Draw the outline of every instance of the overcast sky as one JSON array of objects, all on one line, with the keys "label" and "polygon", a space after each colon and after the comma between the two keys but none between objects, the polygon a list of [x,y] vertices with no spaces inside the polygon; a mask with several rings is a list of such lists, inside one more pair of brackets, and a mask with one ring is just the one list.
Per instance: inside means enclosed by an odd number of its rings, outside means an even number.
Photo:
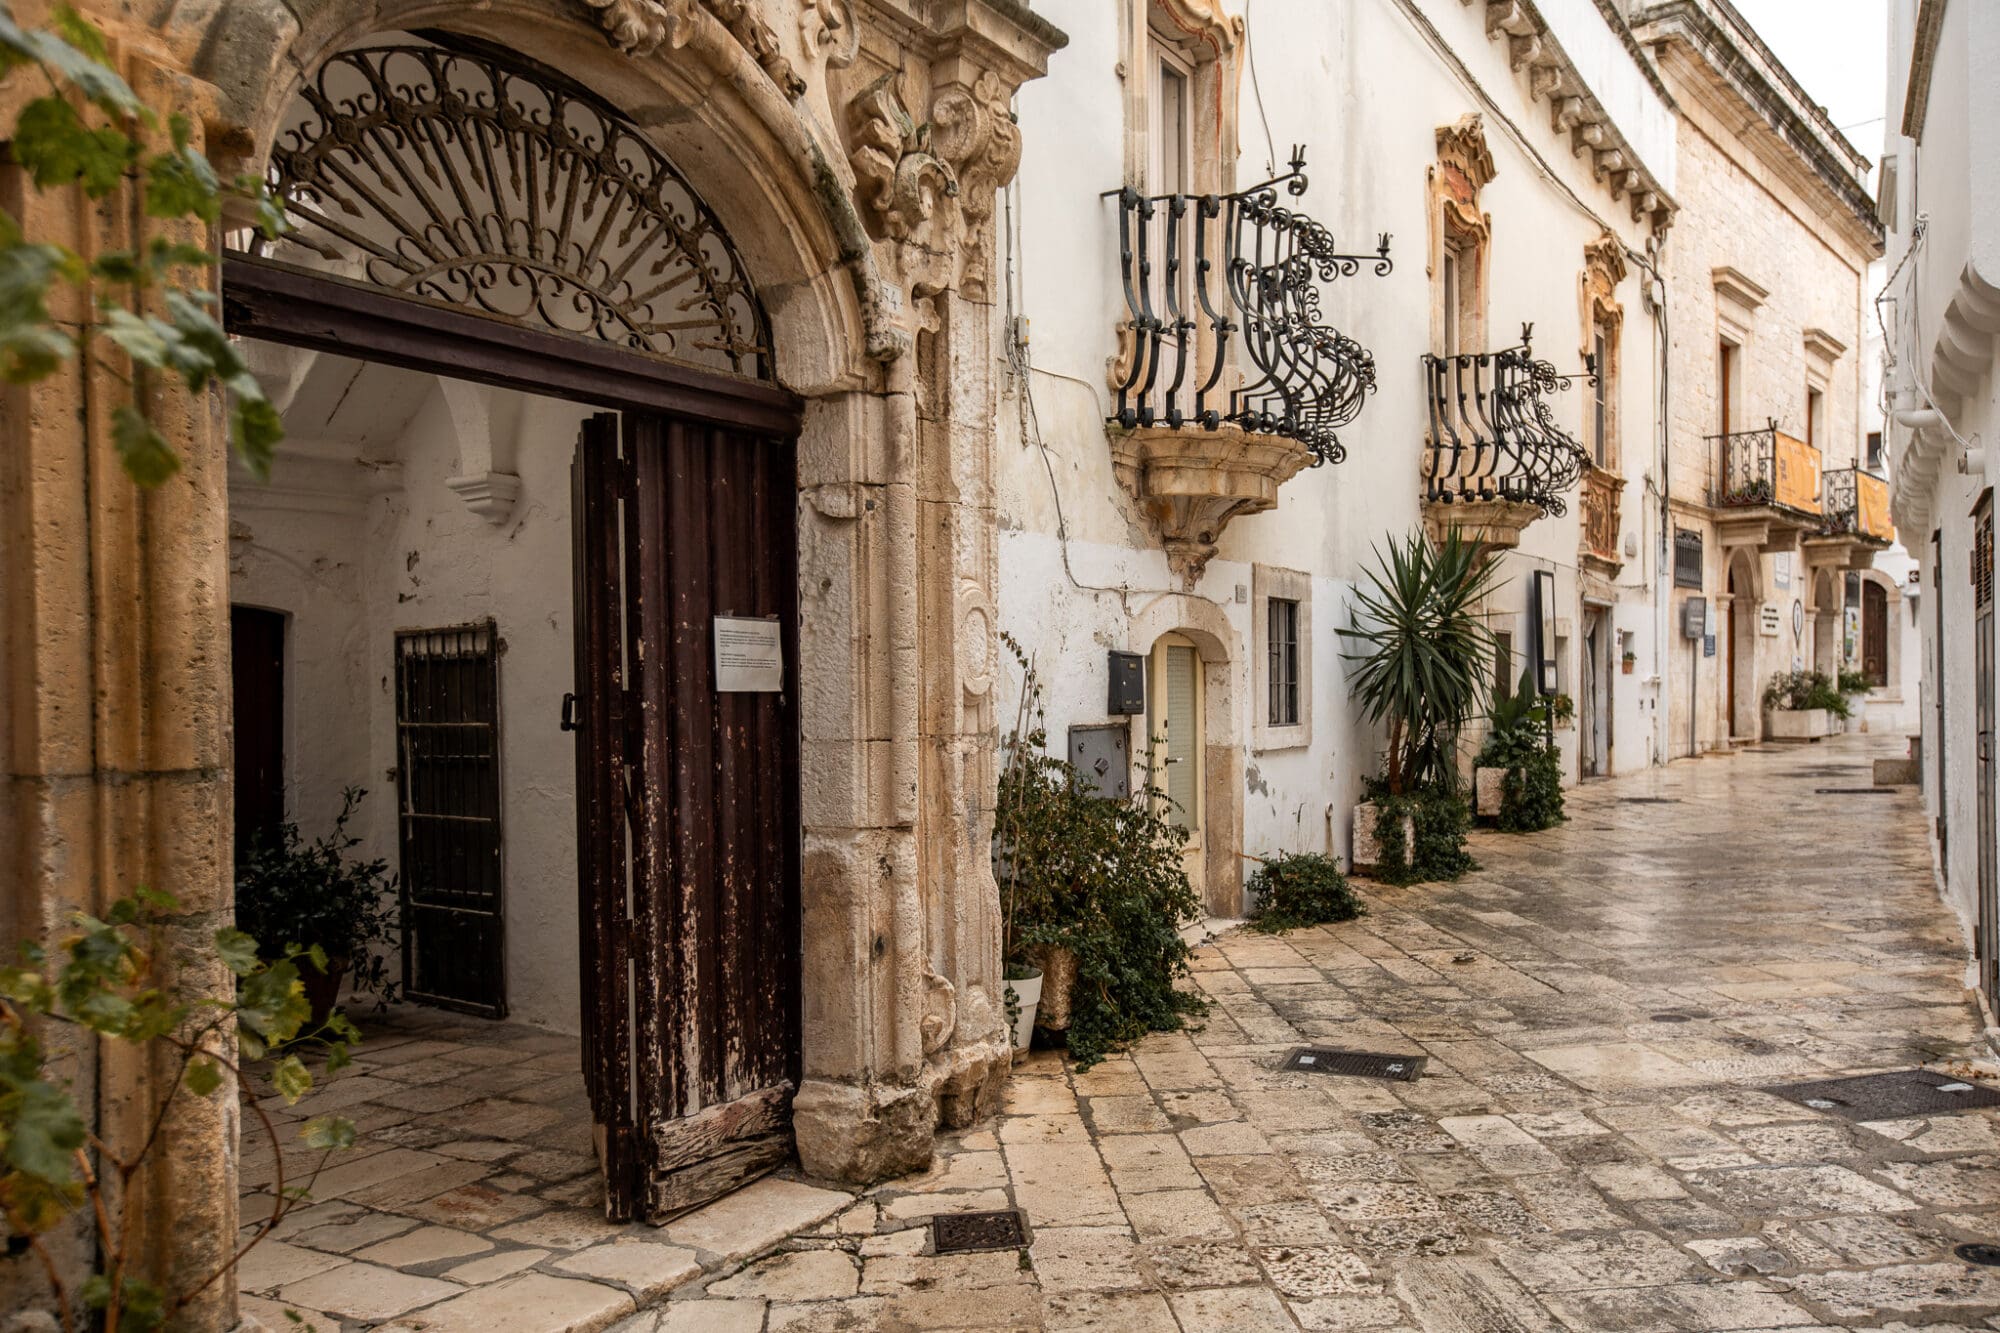
[{"label": "overcast sky", "polygon": [[1887,24],[1886,0],[1733,0],[1736,7],[1814,99],[1826,107],[1835,124],[1871,162],[1881,156],[1885,89]]}]

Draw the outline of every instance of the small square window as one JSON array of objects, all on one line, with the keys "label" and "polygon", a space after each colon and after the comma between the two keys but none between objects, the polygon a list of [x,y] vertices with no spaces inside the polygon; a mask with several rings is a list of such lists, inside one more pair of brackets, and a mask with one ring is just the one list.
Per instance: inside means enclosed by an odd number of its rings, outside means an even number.
[{"label": "small square window", "polygon": [[1882,431],[1870,431],[1866,437],[1866,467],[1869,471],[1879,473],[1883,465],[1883,452]]},{"label": "small square window", "polygon": [[1294,599],[1268,598],[1267,638],[1269,659],[1268,680],[1268,719],[1271,726],[1297,726],[1300,722],[1299,602]]}]

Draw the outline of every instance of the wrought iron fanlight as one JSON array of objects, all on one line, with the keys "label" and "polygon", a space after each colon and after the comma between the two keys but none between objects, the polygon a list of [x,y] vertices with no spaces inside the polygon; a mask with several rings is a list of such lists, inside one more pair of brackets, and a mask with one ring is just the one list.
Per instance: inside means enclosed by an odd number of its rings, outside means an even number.
[{"label": "wrought iron fanlight", "polygon": [[[1280,204],[1280,189],[1295,198],[1307,190],[1303,147],[1295,147],[1288,173],[1232,194],[1146,196],[1130,186],[1103,196],[1118,198],[1121,269],[1130,343],[1112,420],[1123,427],[1194,426],[1213,431],[1226,421],[1247,430],[1293,438],[1311,450],[1314,462],[1340,462],[1346,454],[1335,432],[1355,419],[1377,379],[1372,356],[1357,341],[1320,322],[1320,284],[1355,275],[1367,263],[1382,277],[1392,271],[1389,234],[1382,234],[1374,254],[1342,254],[1325,226]],[[1220,390],[1232,337],[1239,333],[1255,377],[1239,389]]]},{"label": "wrought iron fanlight", "polygon": [[271,149],[267,180],[296,229],[276,247],[256,239],[249,247],[367,284],[497,318],[757,378],[772,377],[769,322],[736,250],[715,216],[669,160],[610,105],[558,74],[481,43],[442,38],[354,48],[331,57],[303,87]]},{"label": "wrought iron fanlight", "polygon": [[1551,517],[1567,512],[1561,495],[1576,485],[1589,460],[1578,440],[1555,424],[1546,395],[1570,389],[1578,377],[1595,386],[1598,372],[1594,357],[1587,357],[1584,375],[1560,374],[1551,362],[1533,358],[1531,322],[1522,325],[1520,345],[1499,351],[1422,357],[1427,383],[1430,420],[1426,498],[1439,504],[1502,501],[1532,504]]}]

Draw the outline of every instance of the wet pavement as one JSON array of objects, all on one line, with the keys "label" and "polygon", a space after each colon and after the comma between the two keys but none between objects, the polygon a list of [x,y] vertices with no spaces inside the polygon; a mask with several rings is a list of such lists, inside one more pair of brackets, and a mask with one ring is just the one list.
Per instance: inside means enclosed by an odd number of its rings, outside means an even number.
[{"label": "wet pavement", "polygon": [[[764,1195],[704,1224],[580,1234],[590,1177],[542,1185],[529,1168],[589,1163],[566,1118],[531,1132],[567,1137],[502,1153],[472,1132],[408,1151],[500,1154],[478,1187],[531,1198],[518,1220],[454,1222],[521,1298],[573,1281],[609,1294],[546,1317],[481,1280],[471,1257],[363,1261],[399,1280],[446,1283],[395,1316],[394,1328],[453,1330],[447,1300],[496,1329],[672,1331],[1006,1328],[1173,1330],[1688,1330],[2000,1328],[2000,1272],[1955,1258],[1960,1242],[2000,1242],[2000,1111],[1857,1122],[1770,1096],[1767,1086],[1918,1065],[1962,1076],[1985,1047],[1963,985],[1964,947],[1957,923],[1936,898],[1916,795],[1817,790],[1867,788],[1870,759],[1900,753],[1900,742],[1859,736],[1687,763],[1570,792],[1570,822],[1540,835],[1475,837],[1482,869],[1451,886],[1366,887],[1367,917],[1273,939],[1232,931],[1199,952],[1196,977],[1215,1005],[1199,1032],[1156,1036],[1082,1074],[1041,1052],[1019,1063],[1000,1119],[946,1141],[931,1171],[854,1197],[815,1190],[800,1217],[778,1216],[807,1198]],[[924,1220],[940,1211],[1022,1208],[1033,1234],[1027,1250],[934,1256]],[[1281,1057],[1301,1043],[1428,1057],[1411,1084],[1279,1070]],[[288,1238],[326,1292],[377,1277],[305,1231]],[[416,1188],[390,1186],[388,1199],[348,1205],[435,1229]],[[408,1118],[369,1131],[429,1137]],[[296,1302],[289,1283],[260,1290]]]}]

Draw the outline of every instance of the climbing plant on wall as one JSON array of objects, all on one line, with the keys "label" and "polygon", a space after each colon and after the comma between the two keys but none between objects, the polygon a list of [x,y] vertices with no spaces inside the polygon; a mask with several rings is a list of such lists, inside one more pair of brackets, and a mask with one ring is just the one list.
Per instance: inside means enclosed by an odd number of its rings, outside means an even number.
[{"label": "climbing plant on wall", "polygon": [[[145,105],[112,66],[104,33],[68,5],[55,6],[48,29],[25,28],[0,4],[0,89],[17,108],[8,131],[13,166],[23,175],[24,194],[38,195],[20,217],[0,207],[0,375],[10,384],[33,384],[81,357],[119,388],[109,400],[109,433],[125,472],[141,486],[156,486],[178,472],[183,462],[155,419],[162,385],[177,381],[193,394],[219,385],[228,393],[230,438],[237,454],[262,476],[283,433],[279,416],[216,319],[211,241],[229,200],[241,201],[250,224],[273,236],[286,229],[282,210],[255,176],[225,185],[194,142],[193,125],[181,114],[162,116]],[[134,240],[129,247],[82,255],[38,231],[31,219],[59,215],[64,194],[96,203],[130,203]]]}]

